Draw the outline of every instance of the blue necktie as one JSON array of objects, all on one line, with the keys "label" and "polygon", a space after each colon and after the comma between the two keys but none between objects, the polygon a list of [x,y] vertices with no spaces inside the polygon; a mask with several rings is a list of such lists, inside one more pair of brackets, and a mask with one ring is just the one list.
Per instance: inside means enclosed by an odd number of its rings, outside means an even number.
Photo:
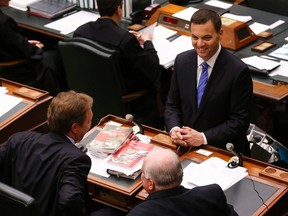
[{"label": "blue necktie", "polygon": [[204,62],[200,65],[202,65],[202,70],[198,85],[197,94],[197,104],[199,108],[200,104],[202,96],[204,93],[206,86],[208,78],[208,69],[209,65],[205,62]]}]

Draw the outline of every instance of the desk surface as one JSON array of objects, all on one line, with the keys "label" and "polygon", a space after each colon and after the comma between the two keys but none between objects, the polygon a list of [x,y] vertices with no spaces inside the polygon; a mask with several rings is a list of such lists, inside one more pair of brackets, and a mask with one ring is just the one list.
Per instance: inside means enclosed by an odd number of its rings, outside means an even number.
[{"label": "desk surface", "polygon": [[[262,54],[266,54],[279,47],[284,43],[283,38],[288,30],[288,17],[283,16],[239,5],[234,5],[229,9],[231,13],[238,15],[251,15],[253,19],[250,23],[257,21],[264,24],[270,25],[278,20],[284,20],[285,23],[271,30],[274,36],[268,39],[268,40],[277,44],[273,49],[270,49]],[[53,21],[48,19],[43,18],[34,16],[22,11],[17,10],[9,7],[2,7],[3,12],[8,15],[14,18],[21,27],[53,37],[61,40],[65,37],[71,37],[73,34],[65,35],[61,35],[58,31],[47,28],[43,26]],[[255,78],[253,82],[253,89],[254,95],[275,101],[280,101],[288,96],[288,87],[285,85],[271,85],[271,82],[267,84],[267,80],[264,76],[259,79]],[[163,6],[154,13],[151,18],[147,21],[146,26],[158,21],[157,20],[160,13],[164,13],[168,15],[171,15],[181,10],[185,9],[185,7],[172,4],[168,4]],[[263,39],[258,39],[258,40],[233,53],[241,58],[246,56],[255,55],[260,55],[263,53],[258,53],[254,51],[251,51],[251,47],[261,41]],[[198,6],[202,4],[194,4],[190,6],[200,7]],[[122,22],[123,28],[129,24]],[[181,34],[187,34],[187,32],[178,32]]]},{"label": "desk surface", "polygon": [[[282,199],[286,200],[288,196],[288,192],[287,185],[277,181],[259,175],[260,171],[261,171],[268,165],[253,159],[245,157],[243,166],[247,168],[249,175],[245,178],[228,189],[225,193],[228,203],[233,205],[238,214],[242,216],[261,215],[282,215],[283,211],[286,211],[285,205],[283,208],[283,203]],[[183,167],[187,166],[185,159],[191,160],[195,162],[200,163],[208,158],[207,156],[202,155],[195,152],[196,151],[192,151],[184,154],[179,158],[184,162]],[[228,162],[232,155],[228,152],[211,146],[206,146],[202,148],[214,153],[209,157],[217,157],[221,158]],[[138,193],[137,198],[144,200],[148,195],[146,191],[143,189]],[[275,204],[279,201],[279,204]]]},{"label": "desk surface", "polygon": [[[275,215],[275,211],[279,209],[279,204],[282,209],[282,200],[288,197],[288,192],[287,185],[280,181],[261,176],[258,173],[270,165],[250,158],[244,157],[244,165],[248,170],[250,177],[247,177],[242,183],[237,185],[230,190],[229,189],[225,192],[230,203],[238,207],[236,209],[242,209],[253,212],[253,215],[264,215],[264,213],[271,212]],[[90,195],[94,200],[127,211],[140,201],[145,199],[148,196],[142,188],[140,178],[133,180],[128,180],[114,177],[104,178],[90,173],[88,177]],[[169,146],[167,140],[170,140],[169,135],[165,132],[149,127],[144,126],[144,133],[152,138],[152,143],[160,146]],[[252,193],[251,199],[255,197],[259,200],[248,203],[240,201],[237,198],[235,191],[240,190],[245,186],[247,190],[247,184],[249,187],[248,192]],[[231,158],[232,154],[230,152],[210,146],[205,146],[204,148],[214,153],[211,156],[219,157],[227,161]],[[97,127],[101,128],[106,122],[111,121],[117,122],[122,124],[125,126],[133,126],[126,120],[115,116],[109,115],[102,119]],[[208,158],[193,151],[182,155],[181,157],[182,161],[186,158],[200,163]],[[255,192],[251,190],[251,178],[253,179],[259,193],[264,198],[265,206]],[[163,145],[160,145],[161,141],[157,138],[158,142],[154,142],[155,138],[160,136],[163,141]],[[170,148],[176,151],[176,146],[170,142]],[[257,203],[256,207],[254,206],[255,202]],[[269,212],[266,207],[267,205],[269,209]]]},{"label": "desk surface", "polygon": [[[126,211],[136,204],[137,200],[136,201],[135,196],[142,187],[140,177],[134,180],[128,179],[118,178],[115,176],[104,177],[91,172],[88,176],[89,190],[91,197],[98,202],[110,205],[119,209]],[[78,146],[82,146],[87,144],[91,142],[96,136],[99,131],[107,122],[111,121],[115,122],[120,123],[124,126],[134,126],[132,123],[125,119],[117,117],[112,115],[108,115],[100,120],[99,124],[88,132]],[[152,128],[147,126],[143,126],[146,135],[152,138],[158,135],[158,139],[152,139],[151,143],[155,145],[165,146],[176,151],[176,146],[171,142],[169,137],[167,137],[167,133],[157,129]],[[161,135],[169,138],[168,141],[158,141],[161,139]]]},{"label": "desk surface", "polygon": [[[0,118],[0,144],[7,140],[12,134],[19,131],[32,130],[42,126],[46,123],[47,119],[46,116],[48,107],[52,99],[48,92],[41,90],[10,81],[0,78],[0,85],[8,89],[8,94],[18,97],[22,98],[24,100],[20,104],[5,114]],[[31,98],[18,95],[15,94],[15,91],[21,88],[26,90],[28,89],[32,91],[37,93],[38,97],[33,97]]]}]

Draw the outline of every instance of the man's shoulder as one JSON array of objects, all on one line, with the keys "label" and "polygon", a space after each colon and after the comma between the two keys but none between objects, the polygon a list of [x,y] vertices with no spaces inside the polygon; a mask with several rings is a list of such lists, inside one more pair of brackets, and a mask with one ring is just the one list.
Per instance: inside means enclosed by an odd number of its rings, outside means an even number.
[{"label": "man's shoulder", "polygon": [[32,138],[34,139],[43,135],[43,134],[38,132],[32,131],[23,131],[21,132],[17,132],[12,135],[11,135],[10,139],[15,139],[24,138],[29,139],[27,138]]}]

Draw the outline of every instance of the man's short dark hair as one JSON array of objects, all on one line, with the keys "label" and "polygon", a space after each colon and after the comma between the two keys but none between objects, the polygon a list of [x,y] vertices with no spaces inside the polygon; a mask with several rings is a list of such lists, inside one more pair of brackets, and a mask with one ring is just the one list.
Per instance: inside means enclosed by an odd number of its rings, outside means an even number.
[{"label": "man's short dark hair", "polygon": [[115,13],[118,6],[122,7],[123,0],[97,0],[98,11],[99,11],[100,16],[111,16]]},{"label": "man's short dark hair", "polygon": [[217,33],[219,32],[222,26],[221,18],[220,17],[215,11],[207,9],[200,9],[194,13],[191,18],[190,22],[190,26],[191,28],[191,24],[206,24],[210,19]]}]

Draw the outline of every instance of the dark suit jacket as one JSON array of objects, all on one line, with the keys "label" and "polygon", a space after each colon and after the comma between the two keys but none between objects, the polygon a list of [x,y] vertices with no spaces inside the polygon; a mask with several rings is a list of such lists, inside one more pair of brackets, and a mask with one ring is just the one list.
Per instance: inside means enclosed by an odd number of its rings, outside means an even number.
[{"label": "dark suit jacket", "polygon": [[190,215],[197,216],[234,216],[239,215],[234,211],[233,207],[226,202],[226,197],[220,186],[215,184],[207,186],[197,187],[190,190],[185,188],[181,186],[176,188],[155,192],[149,195],[146,200],[141,203],[132,209],[128,214],[128,216],[163,216],[161,215],[170,216],[186,216]]},{"label": "dark suit jacket", "polygon": [[12,18],[7,16],[0,10],[0,62],[5,61],[10,61],[19,59],[28,58],[41,59],[43,51],[37,47],[29,43],[25,37],[21,34],[20,29],[17,24]]},{"label": "dark suit jacket", "polygon": [[222,48],[216,61],[206,87],[199,109],[197,109],[197,53],[193,50],[187,51],[178,55],[175,60],[174,71],[165,111],[165,119],[168,132],[175,126],[188,126],[204,133],[207,139],[208,144],[225,149],[226,142],[234,143],[235,149],[249,156],[249,148],[246,134],[250,121],[250,112],[252,104],[253,90],[252,85],[252,81],[248,67],[240,60]]},{"label": "dark suit jacket", "polygon": [[138,41],[135,36],[118,26],[115,22],[108,18],[99,18],[94,22],[90,22],[83,25],[78,28],[74,33],[74,37],[84,37],[101,43],[108,47],[114,48],[120,52],[120,55],[123,60],[123,68],[122,72],[123,76],[126,81],[127,86],[130,91],[134,91],[144,87],[150,86],[153,87],[157,81],[160,73],[159,64],[159,60],[155,49],[151,41],[145,41],[143,48],[140,46]]},{"label": "dark suit jacket", "polygon": [[26,37],[22,33],[14,19],[6,15],[0,10],[0,62],[12,61],[22,59],[26,60],[26,62],[10,68],[0,69],[0,76],[7,79],[24,84],[28,85],[48,91],[51,95],[55,95],[61,91],[64,91],[68,89],[65,72],[60,55],[57,50],[48,50],[44,52],[43,50],[34,45],[29,43]]},{"label": "dark suit jacket", "polygon": [[88,209],[86,205],[88,201],[87,197],[87,178],[91,165],[91,161],[89,157],[78,149],[66,136],[53,133],[43,134],[32,132],[22,132],[12,135],[4,146],[0,148],[0,180],[15,188],[28,194],[36,199],[44,216],[73,215],[78,216],[87,215]]}]

